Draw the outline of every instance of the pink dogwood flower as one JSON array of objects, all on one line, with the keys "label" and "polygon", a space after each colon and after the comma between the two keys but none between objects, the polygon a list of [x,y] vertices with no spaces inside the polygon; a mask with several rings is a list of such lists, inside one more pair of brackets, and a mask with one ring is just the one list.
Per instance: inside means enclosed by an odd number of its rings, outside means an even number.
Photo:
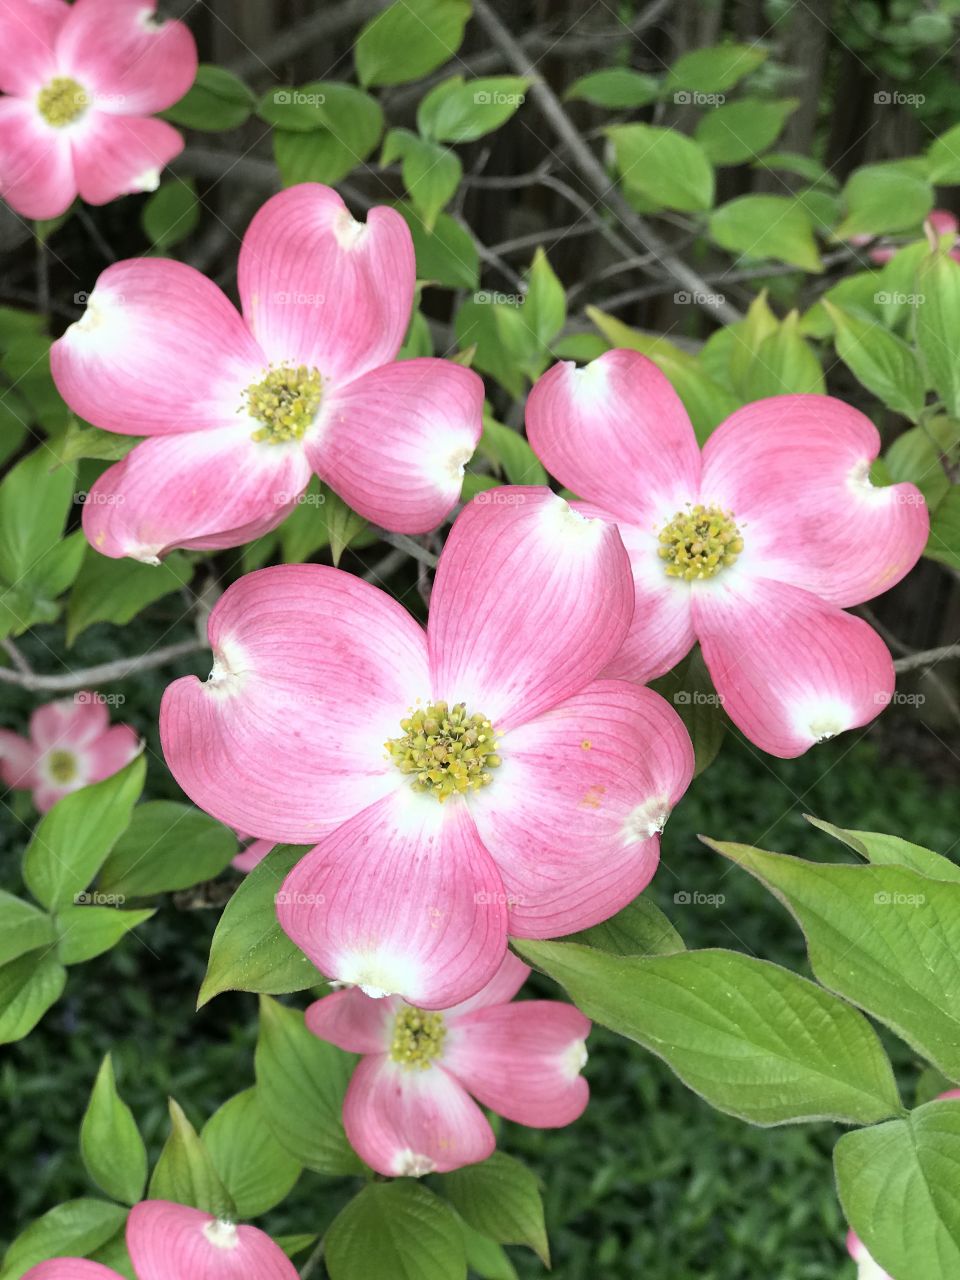
[{"label": "pink dogwood flower", "polygon": [[166,689],[161,708],[161,738],[168,765],[188,796],[220,820],[267,840],[316,845],[292,870],[278,896],[278,916],[285,931],[327,976],[430,1009],[447,1009],[485,986],[503,962],[507,936],[550,937],[573,932],[613,915],[648,885],[659,859],[659,830],[692,777],[693,750],[678,715],[659,695],[629,682],[596,679],[623,643],[633,610],[628,556],[613,524],[584,517],[545,488],[513,487],[482,493],[462,511],[452,527],[437,568],[426,633],[397,601],[351,574],[316,564],[280,566],[251,573],[229,587],[211,612],[208,631],[215,662],[208,682],[183,677]]},{"label": "pink dogwood flower", "polygon": [[447,360],[429,358],[396,361],[410,317],[415,285],[415,259],[410,231],[398,211],[374,207],[364,223],[355,221],[335,190],[306,183],[274,196],[258,211],[244,237],[239,260],[240,315],[222,292],[200,272],[179,262],[147,258],[113,264],[100,275],[83,316],[52,346],[52,372],[63,398],[81,417],[106,430],[150,437],[99,477],[83,509],[83,526],[91,545],[107,556],[154,561],[172,547],[215,549],[239,545],[273,528],[292,510],[315,472],[361,515],[396,532],[420,533],[437,526],[459,499],[464,467],[482,431],[483,382],[475,372]]},{"label": "pink dogwood flower", "polygon": [[[936,236],[951,234],[956,235],[960,227],[957,217],[948,210],[933,209],[927,217],[927,221]],[[893,258],[902,246],[882,239],[869,253],[870,260],[877,265],[884,265]],[[869,243],[874,237],[868,236],[851,237],[850,243],[857,245]],[[960,246],[954,245],[949,251],[949,256],[956,261],[960,261]]]},{"label": "pink dogwood flower", "polygon": [[123,195],[157,188],[160,171],[184,148],[183,138],[174,127],[152,115],[172,105],[192,86],[198,67],[197,49],[189,29],[181,22],[156,20],[154,0],[4,0],[0,8],[0,88],[5,96],[0,97],[0,195],[23,217],[48,220],[64,213],[78,195],[89,204],[102,205]]},{"label": "pink dogwood flower", "polygon": [[891,699],[895,671],[887,647],[867,623],[842,610],[877,596],[903,578],[922,554],[930,520],[920,492],[910,483],[875,488],[868,472],[880,449],[880,435],[865,415],[829,396],[789,395],[765,399],[738,409],[712,433],[701,452],[682,402],[657,366],[634,351],[613,349],[581,369],[568,362],[555,365],[533,386],[525,411],[528,438],[550,472],[587,502],[584,510],[616,521],[632,561],[637,602],[633,624],[625,645],[603,674],[645,682],[672,669],[698,641],[726,713],[753,743],[777,757],[795,757],[819,741],[872,720]]},{"label": "pink dogwood flower", "polygon": [[274,846],[274,842],[270,840],[252,840],[247,836],[237,832],[238,838],[245,844],[240,852],[232,859],[231,864],[235,869],[245,874],[249,873],[264,859]]},{"label": "pink dogwood flower", "polygon": [[554,1128],[572,1123],[585,1110],[590,1090],[580,1073],[587,1060],[585,1041],[592,1025],[581,1012],[569,1004],[540,1000],[511,1003],[531,971],[509,951],[493,979],[473,997],[446,1010],[431,1012],[409,1005],[397,997],[375,1000],[356,988],[342,989],[309,1006],[305,1020],[313,1034],[347,1051],[363,1055],[352,1076],[344,1101],[343,1120],[349,1143],[371,1168],[387,1176],[414,1176],[447,1171],[486,1159],[497,1146],[492,1128],[475,1100],[508,1119],[531,1127]]},{"label": "pink dogwood flower", "polygon": [[38,707],[31,715],[28,739],[8,730],[0,730],[0,778],[9,788],[30,790],[37,810],[44,813],[64,796],[92,783],[100,781],[119,771],[137,755],[140,749],[140,741],[133,727],[121,724],[110,726],[106,703],[94,693],[85,692]]},{"label": "pink dogwood flower", "polygon": [[[858,1237],[855,1232],[851,1230],[847,1234],[846,1243],[849,1254],[858,1265],[858,1280],[893,1280],[893,1278],[876,1263],[863,1243]],[[937,1100],[945,1100],[960,1099],[960,1089],[953,1089],[940,1094]]]},{"label": "pink dogwood flower", "polygon": [[[264,1232],[255,1227],[224,1221],[194,1208],[162,1200],[153,1200],[134,1205],[127,1219],[126,1244],[137,1280],[297,1280],[298,1272],[279,1246]],[[23,1280],[123,1280],[116,1270],[86,1258],[57,1258],[37,1264],[25,1273]]]}]

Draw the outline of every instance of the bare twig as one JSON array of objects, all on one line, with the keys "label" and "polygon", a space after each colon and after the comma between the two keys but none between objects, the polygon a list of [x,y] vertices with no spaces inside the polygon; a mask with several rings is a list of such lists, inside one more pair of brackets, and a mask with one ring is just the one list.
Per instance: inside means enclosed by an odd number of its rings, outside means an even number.
[{"label": "bare twig", "polygon": [[894,665],[896,672],[903,672],[923,667],[928,667],[936,665],[943,661],[960,658],[960,644],[954,644],[910,654],[895,660]]},{"label": "bare twig", "polygon": [[435,568],[438,562],[438,557],[414,539],[406,535],[377,529],[377,536],[383,541],[409,555],[420,563],[430,568]]},{"label": "bare twig", "polygon": [[76,671],[52,675],[45,675],[31,671],[0,669],[0,683],[11,684],[30,691],[63,693],[121,680],[137,673],[161,667],[183,656],[198,652],[207,647],[198,640],[189,640],[176,643],[139,655],[100,664]]},{"label": "bare twig", "polygon": [[10,659],[14,667],[20,672],[24,674],[32,674],[32,669],[28,661],[21,653],[13,641],[8,638],[2,641],[2,647]]},{"label": "bare twig", "polygon": [[692,294],[698,306],[725,323],[734,323],[742,318],[739,311],[716,294],[696,271],[676,256],[659,235],[640,218],[610,181],[602,165],[587,145],[550,87],[536,71],[526,54],[485,0],[475,0],[474,11],[478,20],[518,74],[530,80],[530,92],[557,136],[566,147],[574,164],[597,195],[618,217],[623,225],[644,249],[654,253],[665,270]]}]

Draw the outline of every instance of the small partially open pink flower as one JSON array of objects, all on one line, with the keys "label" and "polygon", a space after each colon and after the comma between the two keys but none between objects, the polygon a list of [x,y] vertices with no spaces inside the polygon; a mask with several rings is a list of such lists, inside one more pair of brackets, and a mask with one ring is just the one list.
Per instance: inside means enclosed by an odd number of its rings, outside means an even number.
[{"label": "small partially open pink flower", "polygon": [[31,790],[37,811],[45,812],[62,797],[85,786],[102,780],[119,771],[137,755],[141,745],[137,733],[128,725],[110,725],[106,702],[94,693],[84,692],[44,705],[31,715],[28,739],[8,730],[0,730],[0,777],[9,788]]},{"label": "small partially open pink flower", "polygon": [[[956,216],[948,210],[933,209],[926,219],[934,233],[938,236],[950,234],[956,235],[960,227]],[[882,241],[869,252],[870,261],[878,265],[884,265],[893,258],[903,245]],[[851,243],[856,244],[868,243],[874,237],[868,236],[851,237]],[[960,262],[960,246],[954,245],[949,251],[949,256]]]},{"label": "small partially open pink flower", "polygon": [[631,559],[637,596],[631,635],[604,674],[645,682],[673,668],[698,642],[726,712],[749,739],[774,756],[791,757],[844,730],[869,722],[890,702],[895,671],[887,647],[867,623],[842,610],[882,593],[904,577],[923,552],[930,522],[922,495],[911,483],[875,488],[868,474],[881,446],[878,431],[863,414],[835,399],[817,395],[779,395],[740,408],[711,434],[701,454],[686,409],[662,372],[633,350],[612,350],[581,369],[569,362],[556,365],[535,384],[527,401],[526,422],[530,442],[551,473],[590,504],[582,509],[616,520]]},{"label": "small partially open pink flower", "polygon": [[211,612],[208,629],[215,660],[208,682],[183,677],[166,689],[161,709],[161,739],[172,774],[197,804],[224,822],[267,840],[317,845],[292,871],[278,896],[278,918],[288,934],[325,975],[434,1009],[448,1008],[489,982],[504,957],[507,936],[550,937],[577,931],[616,913],[648,884],[659,860],[659,832],[693,773],[692,747],[678,715],[659,695],[626,681],[595,679],[622,644],[632,614],[633,594],[627,555],[614,525],[582,516],[545,488],[513,487],[481,494],[457,517],[443,551],[434,582],[427,633],[394,599],[352,575],[321,565],[285,565],[253,572],[228,588]]},{"label": "small partially open pink flower", "polygon": [[0,195],[23,217],[53,219],[66,211],[78,194],[85,202],[99,206],[128,193],[156,189],[161,170],[183,149],[183,138],[172,126],[151,116],[177,101],[193,83],[199,62],[190,30],[180,21],[157,21],[154,0],[4,0],[0,8],[0,88],[6,96],[0,97]]},{"label": "small partially open pink flower", "polygon": [[[252,1226],[223,1221],[194,1208],[162,1200],[144,1201],[133,1207],[127,1219],[126,1244],[137,1280],[297,1280],[298,1273],[283,1251],[266,1233]],[[123,1280],[113,1269],[85,1259],[63,1258],[40,1263],[26,1272],[22,1280]]]},{"label": "small partially open pink flower", "polygon": [[396,532],[419,533],[435,527],[459,500],[463,471],[481,434],[484,390],[479,375],[460,365],[434,357],[396,361],[410,317],[416,277],[410,229],[397,211],[379,206],[357,223],[334,189],[306,183],[273,196],[258,212],[244,236],[238,264],[242,317],[219,289],[198,271],[179,262],[146,258],[113,264],[101,274],[83,315],[52,347],[53,376],[64,399],[82,418],[110,431],[151,436],[97,480],[83,509],[83,526],[90,543],[105,555],[153,561],[173,547],[216,549],[239,545],[274,527],[292,510],[315,472],[361,515]]},{"label": "small partially open pink flower", "polygon": [[306,1012],[307,1025],[313,1033],[347,1051],[364,1055],[354,1072],[345,1097],[343,1117],[348,1139],[363,1161],[386,1176],[420,1176],[432,1172],[444,1172],[486,1159],[496,1147],[494,1133],[474,1098],[505,1118],[532,1127],[551,1128],[567,1125],[579,1117],[587,1105],[589,1089],[580,1073],[588,1058],[585,1043],[591,1024],[573,1005],[550,1001],[511,1002],[531,970],[508,951],[493,979],[471,998],[443,1011],[428,1012],[395,997],[376,1001],[356,988],[340,990],[314,1003]]},{"label": "small partially open pink flower", "polygon": [[[858,1280],[893,1280],[893,1278],[874,1261],[866,1247],[853,1230],[849,1230],[846,1240],[846,1244],[849,1254],[858,1265]],[[953,1089],[938,1095],[937,1101],[960,1099],[960,1089]]]},{"label": "small partially open pink flower", "polygon": [[246,842],[240,852],[232,859],[231,864],[235,869],[245,874],[253,870],[267,855],[273,849],[275,841],[270,840],[252,839],[238,832],[238,837],[242,842]]}]

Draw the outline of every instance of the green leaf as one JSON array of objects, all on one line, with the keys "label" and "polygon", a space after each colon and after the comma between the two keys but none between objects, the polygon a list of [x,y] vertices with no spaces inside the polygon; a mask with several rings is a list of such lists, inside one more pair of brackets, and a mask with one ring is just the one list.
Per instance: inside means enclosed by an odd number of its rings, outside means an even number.
[{"label": "green leaf", "polygon": [[845,829],[809,815],[804,815],[808,822],[845,844],[874,865],[883,866],[903,866],[922,875],[941,880],[960,881],[960,866],[939,854],[893,835]]},{"label": "green leaf", "polygon": [[[370,156],[380,140],[383,129],[383,112],[374,98],[353,86],[337,82],[317,81],[303,86],[298,90],[273,90],[273,107],[282,108],[292,127],[277,127],[274,132],[274,155],[285,186],[311,181],[331,184],[338,182]],[[290,102],[275,101],[283,91],[290,95]],[[295,108],[306,109],[295,114]],[[259,114],[264,115],[262,102]]]},{"label": "green leaf", "polygon": [[932,515],[930,535],[924,554],[926,557],[948,565],[953,568],[960,569],[960,486],[954,484],[948,493],[940,502]]},{"label": "green leaf", "polygon": [[161,184],[144,206],[142,214],[142,224],[148,238],[158,251],[164,253],[187,238],[196,229],[200,219],[200,207],[194,183],[191,179],[174,178]]},{"label": "green leaf", "polygon": [[566,323],[566,298],[563,286],[554,272],[542,247],[538,247],[531,265],[524,305],[524,321],[534,332],[541,347],[547,349]]},{"label": "green leaf", "polygon": [[492,376],[516,399],[523,394],[528,374],[526,370],[537,349],[536,338],[523,316],[523,295],[500,295],[483,290],[466,299],[455,315],[454,326],[460,348],[465,351],[473,349],[473,365]]},{"label": "green leaf", "polygon": [[474,141],[504,125],[525,101],[525,91],[530,83],[527,78],[515,76],[487,77],[467,80],[458,75],[441,82],[422,99],[417,110],[417,125],[422,136],[436,142],[461,143]]},{"label": "green leaf", "polygon": [[698,143],[674,130],[640,123],[610,127],[607,132],[613,143],[617,168],[627,194],[639,198],[651,208],[664,208],[692,212],[711,209],[714,197],[714,171],[706,155]]},{"label": "green leaf", "polygon": [[919,225],[933,207],[934,193],[929,181],[915,171],[895,162],[864,166],[854,171],[846,182],[842,194],[847,214],[834,233],[837,239],[848,239],[857,235],[876,235],[908,230]]},{"label": "green leaf", "polygon": [[66,971],[58,961],[54,951],[45,946],[21,955],[0,968],[0,1044],[12,1043],[28,1035],[47,1011],[61,997],[66,981]]},{"label": "green leaf", "polygon": [[928,1103],[902,1119],[842,1136],[836,1147],[834,1156],[838,1190],[846,1217],[880,1268],[901,1280],[916,1277],[925,1280],[953,1280],[960,1272],[960,1201],[956,1193],[956,1172],[960,1162],[960,1106],[950,1100]]},{"label": "green leaf", "polygon": [[562,984],[586,1016],[639,1043],[666,1061],[681,1079],[717,1109],[761,1126],[829,1118],[848,1123],[871,1124],[898,1112],[900,1106],[892,1071],[874,1030],[860,1013],[807,980],[770,962],[723,950],[694,951],[653,958],[611,956],[577,944],[513,941],[520,954]]},{"label": "green leaf", "polygon": [[4,891],[0,891],[0,967],[34,949],[52,945],[56,939],[52,918],[29,902]]},{"label": "green leaf", "polygon": [[774,142],[781,132],[786,121],[799,104],[799,99],[793,98],[774,101],[749,97],[730,104],[721,106],[703,116],[696,127],[695,137],[711,162],[717,165],[731,165],[754,159]]},{"label": "green leaf", "polygon": [[324,512],[333,565],[338,566],[343,553],[368,527],[366,519],[350,508],[333,490],[327,489]]},{"label": "green leaf", "polygon": [[440,213],[432,229],[428,229],[420,215],[409,204],[399,203],[396,207],[408,224],[413,240],[419,279],[452,288],[475,288],[479,278],[479,255],[471,232],[461,223],[448,214]]},{"label": "green leaf", "polygon": [[693,744],[695,756],[695,778],[711,765],[720,751],[726,730],[726,720],[722,708],[722,700],[716,691],[698,647],[687,659],[682,661],[671,671],[650,684],[654,689],[670,702],[681,718]]},{"label": "green leaf", "polygon": [[237,841],[232,831],[201,811],[189,805],[171,801],[149,801],[134,808],[130,824],[116,842],[98,876],[98,891],[125,899],[143,897],[186,889],[214,878],[224,871],[238,851]]},{"label": "green leaf", "polygon": [[756,45],[734,44],[722,44],[715,46],[691,51],[678,58],[670,68],[666,85],[668,89],[685,89],[707,94],[713,94],[733,87],[758,67],[766,59],[766,51]]},{"label": "green leaf", "polygon": [[144,438],[134,436],[120,435],[83,423],[71,414],[64,432],[53,445],[59,464],[67,464],[87,458],[111,461],[121,461]]},{"label": "green leaf", "polygon": [[537,1178],[531,1170],[519,1161],[499,1151],[486,1160],[443,1175],[440,1180],[442,1191],[471,1227],[501,1244],[525,1245],[532,1249],[546,1266],[551,1264],[541,1196]]},{"label": "green leaf", "polygon": [[438,144],[424,140],[406,129],[392,129],[385,138],[381,164],[389,165],[398,159],[402,160],[402,174],[405,187],[427,231],[432,231],[440,212],[453,196],[462,177],[462,165],[456,153]]},{"label": "green leaf", "polygon": [[883,461],[892,482],[909,481],[919,488],[932,512],[950,491],[951,483],[944,466],[953,468],[960,463],[960,421],[942,416],[925,420],[923,425],[907,430],[897,437],[883,456]]},{"label": "green leaf", "polygon": [[756,167],[787,172],[800,177],[813,184],[820,184],[834,187],[838,185],[835,178],[818,160],[801,153],[782,151],[784,152],[771,152],[758,159]]},{"label": "green leaf", "polygon": [[752,301],[743,320],[728,328],[735,336],[729,347],[729,370],[732,387],[743,401],[748,399],[747,391],[753,366],[762,343],[769,337],[777,333],[780,323],[767,303],[767,290],[763,289]]},{"label": "green leaf", "polygon": [[639,351],[650,359],[669,380],[680,397],[691,419],[698,441],[703,444],[713,429],[740,407],[741,401],[728,390],[711,378],[692,355],[679,349],[665,339],[644,334],[596,308],[588,306],[585,312],[611,345]]},{"label": "green leaf", "polygon": [[889,408],[913,421],[918,419],[923,408],[925,397],[924,379],[917,359],[913,352],[900,338],[886,330],[880,322],[869,319],[860,313],[838,307],[824,299],[823,304],[834,325],[837,353],[858,380]]},{"label": "green leaf", "polygon": [[67,607],[67,643],[71,645],[86,628],[98,622],[109,622],[123,626],[150,604],[175,591],[187,587],[193,576],[193,567],[183,552],[172,552],[158,565],[151,565],[127,558],[113,559],[99,554],[90,547],[87,552],[73,587]]},{"label": "green leaf", "polygon": [[616,67],[591,73],[577,79],[566,92],[565,97],[569,100],[581,99],[600,107],[611,109],[635,108],[644,106],[655,100],[659,93],[660,85],[656,78],[625,67]]},{"label": "green leaf", "polygon": [[525,438],[516,431],[498,422],[489,415],[484,415],[483,435],[478,444],[478,452],[490,461],[511,485],[546,485],[548,481],[547,473]]},{"label": "green leaf", "polygon": [[278,846],[246,876],[224,909],[212,940],[208,968],[198,997],[198,1008],[225,990],[238,990],[269,994],[282,994],[306,989],[323,981],[322,975],[281,929],[276,916],[276,898],[287,875],[309,850],[298,846]]},{"label": "green leaf", "polygon": [[463,1238],[457,1219],[444,1203],[424,1186],[411,1179],[401,1179],[390,1182],[370,1183],[354,1198],[333,1222],[326,1235],[325,1262],[331,1280],[466,1280],[467,1271]]},{"label": "green leaf", "polygon": [[918,274],[917,291],[920,300],[916,313],[916,335],[921,354],[934,387],[942,399],[950,415],[960,416],[960,370],[956,356],[956,338],[960,328],[960,264],[943,251],[938,251],[921,263]]},{"label": "green leaf", "polygon": [[62,1203],[30,1224],[12,1243],[3,1260],[3,1280],[19,1280],[30,1268],[43,1261],[57,1257],[85,1257],[107,1242],[123,1228],[127,1214],[126,1208],[94,1198],[79,1198]]},{"label": "green leaf", "polygon": [[156,914],[153,909],[122,911],[113,906],[83,904],[82,900],[87,898],[95,902],[99,895],[84,893],[77,895],[77,905],[62,906],[57,912],[55,919],[59,935],[57,955],[61,963],[67,966],[85,962],[111,949],[129,932]]},{"label": "green leaf", "polygon": [[952,185],[960,184],[960,124],[954,126],[934,141],[928,150],[926,155],[928,177],[933,184]]},{"label": "green leaf", "polygon": [[502,1246],[470,1227],[461,1219],[459,1224],[463,1235],[468,1268],[483,1280],[518,1280],[517,1272]]},{"label": "green leaf", "polygon": [[125,1204],[133,1205],[141,1200],[146,1183],[148,1167],[146,1149],[131,1110],[119,1095],[110,1054],[106,1054],[99,1071],[81,1124],[80,1137],[81,1154],[89,1176],[107,1195]]},{"label": "green leaf", "polygon": [[201,1136],[220,1177],[231,1196],[241,1219],[257,1217],[282,1201],[297,1183],[302,1167],[277,1141],[262,1111],[257,1088],[251,1088],[232,1097],[217,1110],[204,1127]]},{"label": "green leaf", "polygon": [[171,1132],[162,1150],[150,1180],[148,1198],[167,1200],[197,1208],[216,1217],[236,1220],[236,1208],[217,1172],[210,1154],[178,1103],[170,1097],[169,1104]]},{"label": "green leaf", "polygon": [[472,6],[464,0],[399,0],[365,23],[353,47],[358,77],[362,85],[394,85],[422,78],[453,57],[462,43],[465,26],[470,16]]},{"label": "green leaf", "polygon": [[960,1079],[960,1019],[953,996],[960,973],[960,884],[933,880],[898,866],[822,865],[733,843],[707,841],[715,849],[755,876],[791,911],[806,936],[811,967],[818,981],[885,1023],[952,1079]]},{"label": "green leaf", "polygon": [[24,855],[23,874],[27,886],[39,903],[52,910],[71,904],[90,883],[130,820],[133,807],[143,787],[146,761],[141,755],[122,770],[101,782],[85,787],[62,798],[42,818]]},{"label": "green leaf", "polygon": [[777,329],[760,343],[746,379],[746,399],[751,401],[771,396],[789,394],[826,394],[826,387],[823,372],[819,361],[811,346],[799,333],[799,312],[792,311]]},{"label": "green leaf", "polygon": [[670,921],[652,901],[641,895],[612,917],[601,923],[571,935],[568,940],[616,955],[639,955],[643,956],[672,954],[685,950],[683,940]]},{"label": "green leaf", "polygon": [[180,101],[162,113],[163,118],[178,126],[209,132],[220,132],[237,128],[249,118],[255,102],[253,93],[236,75],[217,65],[200,64],[194,85]]},{"label": "green leaf", "polygon": [[733,253],[752,260],[770,259],[796,266],[807,272],[821,272],[822,262],[814,239],[810,217],[800,204],[788,197],[773,195],[747,195],[732,200],[716,209],[709,219],[709,235],[715,243]]},{"label": "green leaf", "polygon": [[258,1094],[263,1111],[278,1141],[300,1164],[317,1172],[335,1175],[357,1174],[363,1166],[347,1142],[341,1119],[344,1094],[356,1059],[316,1037],[307,1029],[302,1012],[284,1006],[266,996],[261,996],[259,1035],[254,1059]]},{"label": "green leaf", "polygon": [[72,504],[75,476],[71,467],[61,467],[51,470],[57,460],[50,450],[41,446],[17,463],[0,483],[0,578],[11,584],[22,585],[23,580],[29,580],[38,563],[59,540]]}]

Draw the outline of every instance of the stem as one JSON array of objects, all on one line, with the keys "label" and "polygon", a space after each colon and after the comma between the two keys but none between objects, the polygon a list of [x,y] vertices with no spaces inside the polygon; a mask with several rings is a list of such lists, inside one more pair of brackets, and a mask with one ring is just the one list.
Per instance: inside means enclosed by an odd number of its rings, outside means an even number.
[{"label": "stem", "polygon": [[477,19],[517,73],[530,80],[530,92],[557,136],[569,150],[573,162],[599,199],[615,213],[622,224],[645,249],[655,254],[662,266],[697,299],[697,304],[718,320],[728,323],[738,322],[742,317],[738,310],[719,298],[696,271],[674,255],[665,242],[639,217],[622,196],[569,118],[553,91],[539,75],[519,44],[484,0],[475,0],[474,9]]},{"label": "stem", "polygon": [[324,1250],[324,1240],[322,1237],[300,1272],[301,1280],[306,1280],[313,1275],[323,1256]]},{"label": "stem", "polygon": [[177,658],[201,651],[207,646],[198,639],[180,642],[139,655],[104,663],[64,674],[46,675],[27,670],[12,670],[0,667],[0,683],[15,685],[26,690],[58,693],[77,691],[89,685],[102,684],[124,679],[133,674],[163,666]]},{"label": "stem", "polygon": [[920,667],[937,665],[942,661],[960,658],[960,644],[953,644],[911,654],[895,660],[894,665],[896,672],[902,672],[912,670]]}]

